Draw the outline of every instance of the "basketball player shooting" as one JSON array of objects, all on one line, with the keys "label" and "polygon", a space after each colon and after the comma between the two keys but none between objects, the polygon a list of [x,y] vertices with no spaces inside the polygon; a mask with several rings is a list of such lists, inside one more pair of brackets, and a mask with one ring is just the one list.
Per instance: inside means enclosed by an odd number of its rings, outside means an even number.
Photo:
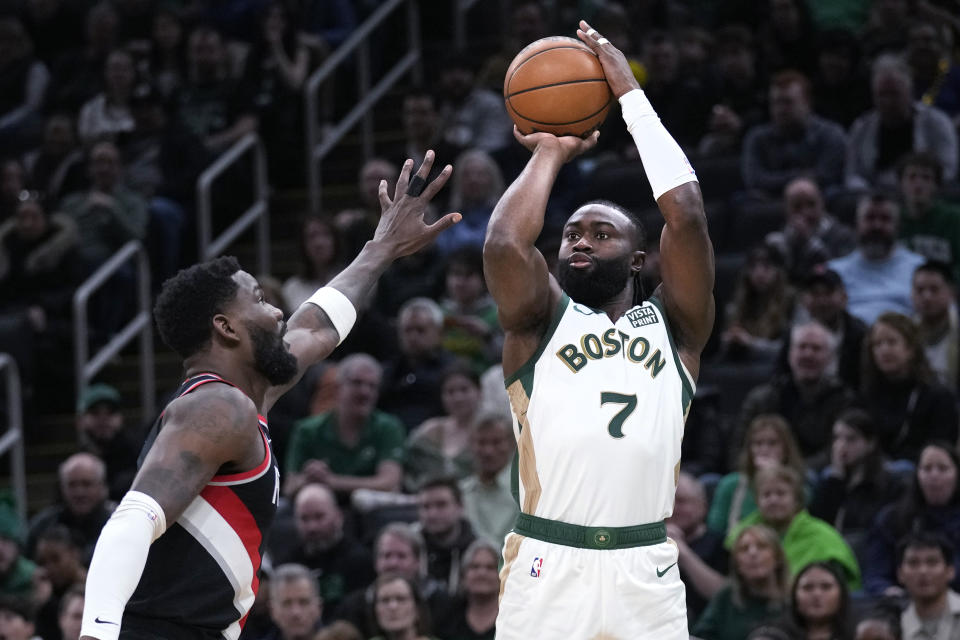
[{"label": "basketball player shooting", "polygon": [[162,339],[183,357],[187,380],[161,415],[144,445],[145,457],[131,488],[101,532],[88,573],[81,640],[214,639],[237,640],[256,595],[264,540],[276,509],[280,484],[278,467],[271,451],[265,416],[280,396],[298,381],[307,367],[328,356],[347,335],[356,319],[357,309],[388,265],[396,258],[416,252],[461,218],[459,213],[448,214],[430,226],[423,222],[424,210],[452,173],[448,164],[432,182],[426,182],[434,159],[432,150],[411,180],[413,161],[405,162],[391,200],[385,180],[380,186],[381,219],[373,237],[348,267],[306,301],[285,324],[280,310],[265,302],[261,286],[231,258],[220,258],[190,267],[165,282],[154,311]]},{"label": "basketball player shooting", "polygon": [[672,512],[684,423],[694,391],[700,355],[714,324],[714,260],[700,192],[694,171],[639,87],[622,52],[583,21],[576,35],[596,53],[639,151],[653,194],[666,222],[660,239],[662,284],[643,302],[638,277],[644,262],[645,231],[637,217],[611,202],[590,202],[575,210],[564,225],[556,280],[534,244],[542,228],[547,200],[561,165],[596,145],[597,133],[584,138],[538,133],[514,136],[533,153],[523,172],[505,193],[493,212],[484,246],[484,271],[505,332],[503,367],[518,440],[518,492],[521,514],[505,541],[497,638],[688,639],[684,588],[677,569],[678,550],[667,538],[664,521]]}]

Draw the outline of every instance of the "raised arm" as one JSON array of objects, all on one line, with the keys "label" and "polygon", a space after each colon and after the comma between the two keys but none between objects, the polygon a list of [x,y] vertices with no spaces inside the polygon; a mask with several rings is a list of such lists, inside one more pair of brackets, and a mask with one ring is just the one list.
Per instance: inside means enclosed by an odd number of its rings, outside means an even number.
[{"label": "raised arm", "polygon": [[597,54],[614,95],[620,100],[627,127],[635,141],[659,208],[665,219],[660,246],[661,276],[662,282],[655,293],[663,303],[678,343],[679,354],[692,375],[697,376],[699,369],[699,356],[709,337],[714,321],[713,283],[715,271],[713,249],[708,234],[702,198],[694,171],[679,146],[666,130],[638,84],[622,52],[585,22],[581,21],[577,36]]},{"label": "raised arm", "polygon": [[[596,144],[597,132],[586,139],[571,137],[558,137],[545,133],[535,133],[523,137],[514,127],[514,137],[533,153],[521,175],[511,184],[494,209],[488,227],[483,249],[484,272],[488,288],[498,307],[499,319],[505,335],[504,370],[509,376],[535,351],[528,344],[535,344],[548,325],[552,308],[556,306],[561,294],[559,285],[549,272],[545,259],[534,244],[542,230],[546,206],[554,181],[563,164]],[[517,340],[528,343],[518,349]]]},{"label": "raised arm", "polygon": [[429,203],[446,182],[453,169],[448,164],[432,182],[425,183],[433,164],[434,152],[429,150],[417,174],[411,179],[413,160],[406,160],[396,185],[394,199],[390,200],[385,180],[380,183],[379,197],[382,211],[380,220],[372,240],[368,241],[357,257],[328,284],[297,309],[288,322],[285,339],[299,363],[299,370],[292,382],[284,386],[271,388],[267,395],[263,411],[267,412],[281,395],[299,380],[306,368],[327,357],[346,336],[356,317],[356,310],[362,306],[379,277],[395,259],[414,253],[434,240],[437,235],[461,219],[460,213],[450,213],[429,226],[424,221],[424,213]]}]

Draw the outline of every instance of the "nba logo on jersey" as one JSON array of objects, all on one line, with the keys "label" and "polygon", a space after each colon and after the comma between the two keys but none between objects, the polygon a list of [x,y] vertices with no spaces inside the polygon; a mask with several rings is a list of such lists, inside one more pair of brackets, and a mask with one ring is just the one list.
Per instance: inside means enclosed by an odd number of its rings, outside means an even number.
[{"label": "nba logo on jersey", "polygon": [[543,558],[539,557],[535,557],[532,564],[530,572],[530,576],[535,578],[539,578],[540,576]]}]

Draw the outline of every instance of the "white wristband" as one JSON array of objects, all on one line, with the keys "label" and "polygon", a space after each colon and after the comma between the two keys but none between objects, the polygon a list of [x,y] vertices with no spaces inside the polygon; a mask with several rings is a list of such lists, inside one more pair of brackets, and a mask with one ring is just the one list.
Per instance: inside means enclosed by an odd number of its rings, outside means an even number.
[{"label": "white wristband", "polygon": [[129,491],[104,526],[97,542],[87,577],[81,635],[106,640],[115,640],[119,635],[125,606],[137,587],[146,563],[150,545],[166,530],[165,514],[159,504],[148,495],[137,491]]},{"label": "white wristband", "polygon": [[324,311],[337,331],[339,338],[338,344],[342,343],[349,333],[357,319],[357,310],[348,298],[341,292],[333,287],[325,286],[316,291],[306,302],[316,305]]},{"label": "white wristband", "polygon": [[621,96],[620,100],[623,117],[638,149],[655,200],[671,189],[691,181],[697,182],[696,174],[680,147],[663,125],[649,101],[641,89],[635,89]]}]

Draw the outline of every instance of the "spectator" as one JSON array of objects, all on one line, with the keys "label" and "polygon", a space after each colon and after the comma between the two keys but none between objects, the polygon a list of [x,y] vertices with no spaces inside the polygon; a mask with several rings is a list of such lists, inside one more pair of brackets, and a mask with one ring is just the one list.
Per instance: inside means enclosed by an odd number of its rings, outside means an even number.
[{"label": "spectator", "polygon": [[429,613],[423,600],[412,581],[403,577],[391,575],[383,575],[374,582],[374,608],[378,634],[369,640],[431,640],[429,636],[431,626]]},{"label": "spectator", "polygon": [[724,537],[738,522],[757,511],[754,483],[757,472],[761,469],[777,464],[785,465],[802,474],[804,470],[804,462],[790,426],[781,416],[772,414],[754,416],[746,427],[736,464],[737,470],[722,477],[714,491],[707,519],[707,527],[715,533]]},{"label": "spectator", "polygon": [[950,588],[951,582],[955,579],[954,548],[950,542],[936,534],[917,533],[909,536],[898,545],[899,558],[897,575],[909,598],[909,604],[903,612],[901,618],[903,638],[913,640],[928,637],[953,639],[960,636],[960,594]]},{"label": "spectator", "polygon": [[401,258],[394,262],[381,277],[377,285],[374,308],[390,319],[398,317],[400,308],[416,298],[438,298],[442,292],[442,275],[443,263],[434,246],[431,245],[413,254]]},{"label": "spectator", "polygon": [[[450,143],[443,139],[436,93],[421,85],[415,85],[407,90],[402,99],[402,119],[404,138],[402,142],[394,146],[384,155],[399,167],[407,158],[414,160],[414,167],[422,164],[427,150],[434,149],[437,160],[431,171],[430,178],[435,178],[446,164],[453,162],[466,148],[462,146]],[[506,65],[497,80],[498,86],[497,91],[501,91]],[[520,48],[510,53],[511,59]],[[519,6],[516,11],[523,10]]]},{"label": "spectator", "polygon": [[698,618],[711,598],[727,584],[727,554],[723,546],[723,535],[708,529],[706,521],[708,502],[705,488],[697,478],[681,470],[678,476],[673,513],[666,521],[668,537],[677,545],[679,551],[678,564],[681,578],[686,586],[687,619],[692,622]]},{"label": "spectator", "polygon": [[786,69],[795,69],[807,74],[812,71],[816,55],[816,46],[815,29],[807,3],[800,0],[769,0],[765,4],[766,11],[761,13],[761,22],[758,27],[759,37],[759,50],[768,68],[774,71]]},{"label": "spectator", "polygon": [[447,257],[445,279],[445,294],[441,304],[444,314],[444,329],[442,341],[444,349],[457,356],[468,359],[477,372],[481,372],[500,360],[502,349],[502,334],[499,324],[496,305],[487,292],[483,270],[481,250],[465,248],[454,252]]},{"label": "spectator", "polygon": [[820,468],[826,464],[833,422],[841,411],[852,403],[855,394],[840,379],[828,373],[828,366],[836,357],[836,346],[830,332],[816,321],[795,325],[791,330],[790,350],[788,354],[789,372],[774,375],[772,380],[751,390],[743,401],[741,425],[745,425],[757,415],[774,413],[783,416],[791,428],[803,455],[811,467]]},{"label": "spectator", "polygon": [[728,548],[732,548],[738,533],[745,527],[755,524],[763,524],[772,528],[780,536],[791,574],[795,575],[810,562],[820,561],[836,563],[843,574],[843,579],[851,590],[859,590],[861,581],[860,569],[852,550],[835,529],[827,523],[810,515],[804,507],[805,496],[802,476],[793,469],[780,465],[773,465],[757,471],[753,486],[757,494],[758,511],[745,518],[728,534],[726,541]]},{"label": "spectator", "polygon": [[36,599],[35,593],[37,584],[37,565],[24,554],[22,550],[23,539],[22,526],[12,507],[3,501],[0,505],[0,597],[20,597],[26,599]]},{"label": "spectator", "polygon": [[[904,590],[896,585],[897,543],[906,535],[921,531],[943,535],[955,548],[960,539],[960,493],[957,489],[960,464],[953,442],[932,441],[923,448],[913,478],[912,488],[895,503],[886,507],[878,513],[868,536],[864,552],[864,589],[871,596],[903,596]],[[960,561],[954,557],[954,576],[950,579],[951,587],[956,592],[960,587],[960,572],[956,571]]]},{"label": "spectator", "polygon": [[655,110],[659,113],[664,124],[684,149],[695,149],[708,130],[708,121],[714,100],[703,79],[695,70],[682,66],[678,43],[674,35],[666,31],[651,30],[644,35],[642,47],[642,67],[646,73],[643,89]]},{"label": "spectator", "polygon": [[295,540],[278,536],[271,544],[272,562],[277,565],[292,563],[303,565],[316,573],[320,594],[330,614],[347,592],[364,587],[374,578],[371,553],[354,538],[344,534],[344,516],[337,503],[336,496],[328,487],[318,484],[307,484],[297,493],[294,502]]},{"label": "spectator", "polygon": [[795,577],[791,593],[790,618],[804,640],[815,640],[823,638],[834,640],[852,640],[850,597],[844,578],[835,565],[828,562],[813,562],[802,568]]},{"label": "spectator", "polygon": [[49,117],[45,125],[41,145],[24,155],[24,165],[29,177],[30,184],[44,194],[47,201],[57,203],[65,194],[81,190],[86,184],[87,179],[84,171],[83,152],[77,142],[73,118],[66,114],[54,114]]},{"label": "spectator", "polygon": [[424,537],[427,563],[427,575],[444,583],[448,594],[454,595],[461,584],[460,564],[465,550],[476,538],[470,524],[463,516],[463,504],[462,495],[455,479],[446,477],[440,477],[423,483],[418,491],[418,526]]},{"label": "spectator", "polygon": [[758,71],[753,35],[747,26],[739,24],[733,24],[719,28],[715,35],[714,59],[717,99],[710,112],[707,134],[699,141],[698,148],[701,154],[713,156],[739,155],[741,139],[744,131],[762,122],[766,113],[766,90],[763,79]]},{"label": "spectator", "polygon": [[739,531],[731,548],[730,583],[719,591],[710,601],[706,609],[691,629],[691,635],[706,640],[739,640],[746,637],[751,630],[762,623],[775,620],[784,613],[789,587],[789,571],[785,555],[776,532],[762,525],[752,525]]},{"label": "spectator", "polygon": [[82,546],[84,560],[90,557],[102,527],[110,516],[117,503],[108,500],[108,489],[106,483],[106,470],[103,461],[90,453],[76,453],[67,458],[58,468],[60,502],[39,511],[30,521],[26,547],[28,556],[33,557],[39,537],[48,527],[60,524],[66,526]]},{"label": "spectator", "polygon": [[794,297],[779,255],[770,247],[760,244],[749,252],[746,263],[740,272],[734,291],[732,300],[725,309],[725,328],[721,337],[725,357],[734,360],[751,359],[772,360],[781,347],[793,312]]},{"label": "spectator", "polygon": [[283,282],[283,296],[290,309],[296,309],[318,289],[330,281],[342,269],[340,240],[337,230],[328,218],[311,215],[303,217],[300,233],[300,264],[298,273]]},{"label": "spectator", "polygon": [[743,145],[742,168],[744,182],[747,188],[766,198],[777,198],[790,180],[800,176],[811,176],[828,193],[840,184],[846,147],[846,136],[840,126],[812,113],[810,81],[797,71],[780,71],[771,80],[769,93],[770,123],[757,125],[748,131]]},{"label": "spectator", "polygon": [[907,29],[906,61],[910,65],[914,80],[914,97],[923,103],[939,108],[956,121],[956,117],[960,114],[960,68],[951,58],[950,43],[953,35],[945,24],[936,24],[928,19],[914,22]]},{"label": "spectator", "polygon": [[248,133],[257,131],[258,119],[250,96],[228,75],[227,53],[220,33],[213,28],[202,26],[194,29],[189,38],[188,55],[188,78],[174,99],[176,117],[213,153],[220,153]]},{"label": "spectator", "polygon": [[121,134],[129,134],[134,130],[135,126],[130,103],[137,77],[133,57],[126,49],[115,49],[107,56],[103,73],[103,91],[85,103],[80,110],[77,128],[80,139],[84,144],[89,145],[98,140],[105,139],[117,140]]},{"label": "spectator", "polygon": [[80,254],[88,271],[93,270],[108,259],[128,240],[145,238],[149,216],[146,203],[140,196],[123,185],[122,180],[123,167],[117,146],[110,142],[99,142],[90,149],[87,166],[91,184],[89,191],[76,193],[65,198],[61,207],[64,213],[73,218],[80,230]]},{"label": "spectator", "polygon": [[[357,174],[357,187],[359,195],[359,201],[356,206],[339,211],[333,218],[334,224],[341,236],[344,246],[342,251],[344,256],[355,256],[373,234],[380,218],[381,207],[379,197],[379,184],[386,179],[388,185],[394,185],[400,170],[390,161],[376,157],[365,161]],[[394,196],[389,191],[392,187],[388,187],[388,196]]]},{"label": "spectator", "polygon": [[855,640],[902,640],[899,607],[894,611],[892,606],[879,606],[875,610],[867,612],[860,620],[856,626]]},{"label": "spectator", "polygon": [[862,69],[861,47],[857,36],[851,31],[844,29],[829,29],[819,33],[816,60],[816,69],[813,76],[813,104],[817,114],[848,129],[857,117],[870,107],[870,88]]},{"label": "spectator", "polygon": [[69,529],[62,525],[53,525],[44,531],[37,540],[36,553],[37,564],[45,573],[50,582],[52,589],[50,596],[37,610],[35,621],[37,634],[42,638],[56,639],[59,629],[58,619],[61,601],[69,589],[75,586],[83,586],[86,579],[86,569],[84,560],[81,556],[82,551]]},{"label": "spectator", "polygon": [[67,50],[54,61],[51,68],[52,77],[45,100],[47,111],[76,114],[84,103],[102,90],[103,84],[103,71],[106,58],[118,45],[118,30],[119,18],[112,4],[102,0],[88,9],[84,23],[84,41],[81,51]]},{"label": "spectator", "polygon": [[[530,43],[550,35],[550,17],[546,8],[539,1],[523,1],[513,4],[509,20],[505,23],[506,32],[503,36],[500,49],[486,58],[478,75],[478,84],[490,90],[498,92],[502,91],[503,81],[510,64],[519,51]],[[620,40],[614,40],[619,46]]]},{"label": "spectator", "polygon": [[902,480],[886,469],[884,455],[879,445],[875,423],[868,413],[860,409],[852,408],[840,414],[834,424],[830,463],[823,471],[809,508],[812,515],[829,523],[841,534],[861,557],[865,536],[879,510],[899,498],[904,489]]},{"label": "spectator", "polygon": [[320,630],[313,638],[313,640],[364,640],[365,636],[353,625],[347,622],[342,621],[336,621]]},{"label": "spectator", "polygon": [[464,55],[449,55],[442,61],[438,79],[439,83],[441,129],[444,139],[448,144],[464,148],[474,148],[489,152],[502,148],[508,144],[512,127],[502,97],[492,91],[477,86],[474,65]]},{"label": "spectator", "polygon": [[[867,332],[866,325],[847,311],[848,296],[842,278],[834,271],[820,264],[805,279],[799,299],[801,303],[803,313],[812,320],[819,323],[830,332],[836,348],[836,358],[827,365],[827,372],[838,377],[851,389],[859,389],[862,348],[862,344]],[[788,341],[782,353],[781,360],[783,370],[789,366],[790,334],[788,334]]]},{"label": "spectator", "polygon": [[35,57],[31,39],[18,17],[0,17],[0,146],[5,154],[18,155],[33,147],[39,141],[42,124],[39,114],[50,77],[47,67],[43,62]]},{"label": "spectator", "polygon": [[938,383],[929,366],[916,325],[906,316],[886,312],[871,327],[865,352],[860,400],[876,422],[881,445],[885,453],[892,458],[915,461],[924,443],[933,438],[941,438],[956,443],[958,432],[958,414],[955,398],[952,392]]},{"label": "spectator", "polygon": [[333,410],[303,419],[295,424],[288,448],[286,463],[287,474],[285,495],[293,495],[307,482],[323,483],[340,495],[348,495],[358,488],[395,492],[401,487],[404,429],[397,417],[375,410],[382,378],[381,365],[367,354],[352,354],[339,364],[337,402]]},{"label": "spectator", "polygon": [[902,51],[906,44],[905,25],[909,23],[911,10],[909,3],[901,0],[886,0],[870,3],[868,18],[861,34],[861,40],[867,57],[873,59],[885,53]]},{"label": "spectator", "polygon": [[499,544],[512,528],[519,510],[511,490],[511,463],[515,449],[512,420],[509,415],[490,413],[481,415],[472,424],[469,443],[473,465],[473,473],[460,481],[465,515],[478,537],[484,537]]},{"label": "spectator", "polygon": [[109,497],[114,500],[120,500],[129,488],[137,469],[137,461],[141,445],[140,438],[136,436],[125,427],[120,393],[110,385],[99,383],[88,386],[81,395],[77,408],[76,429],[80,449],[100,458],[106,466],[106,477],[109,488]]},{"label": "spectator", "polygon": [[321,617],[325,603],[318,588],[317,581],[312,572],[305,566],[291,563],[278,566],[270,574],[269,604],[270,616],[276,626],[276,630],[261,640],[312,640],[314,635],[321,625]]},{"label": "spectator", "polygon": [[954,272],[945,263],[929,261],[922,265],[914,272],[911,297],[916,314],[914,318],[928,363],[939,382],[950,390],[957,390],[960,379],[958,375],[958,351],[960,351],[960,325],[958,321],[955,297],[955,283]]},{"label": "spectator", "polygon": [[443,313],[438,304],[429,298],[418,297],[407,301],[400,309],[397,328],[399,347],[399,353],[385,363],[380,407],[399,417],[409,431],[430,418],[440,415],[444,412],[440,395],[440,382],[443,370],[453,361],[453,357],[441,348]]},{"label": "spectator", "polygon": [[943,180],[941,164],[935,156],[928,152],[906,154],[900,161],[898,174],[900,191],[903,201],[900,235],[907,247],[928,259],[947,263],[954,272],[955,277],[960,276],[960,208],[937,197]]},{"label": "spectator", "polygon": [[437,238],[436,244],[439,255],[446,256],[460,249],[481,250],[486,233],[487,225],[493,210],[505,189],[503,177],[497,164],[487,152],[478,148],[471,148],[459,155],[454,162],[454,167],[450,182],[448,209],[463,213],[463,219],[452,229]]},{"label": "spectator", "polygon": [[35,614],[33,606],[27,601],[19,598],[3,597],[0,600],[0,636],[7,640],[39,640],[35,634]]},{"label": "spectator", "polygon": [[442,638],[480,640],[494,640],[495,625],[498,612],[499,586],[498,565],[500,558],[500,551],[492,542],[481,538],[474,541],[464,552],[462,560],[462,568],[463,580],[460,587],[460,595],[452,601],[449,607],[445,608],[442,616],[436,619],[435,629],[438,636]]},{"label": "spectator", "polygon": [[846,256],[831,260],[826,264],[840,276],[849,295],[849,311],[865,323],[872,324],[881,313],[892,311],[907,314],[911,313],[910,296],[910,282],[913,272],[923,261],[923,257],[907,249],[897,242],[899,223],[899,212],[897,204],[893,197],[882,192],[874,192],[860,197],[856,212],[857,249]]},{"label": "spectator", "polygon": [[886,54],[875,59],[872,70],[873,109],[860,116],[851,126],[845,172],[847,189],[862,190],[872,186],[896,187],[896,163],[907,152],[929,151],[940,161],[945,179],[952,180],[957,176],[958,148],[956,132],[948,117],[940,110],[913,100],[913,81],[909,67],[897,56]]},{"label": "spectator", "polygon": [[[436,580],[425,576],[424,539],[410,524],[402,522],[391,522],[380,531],[374,544],[375,568],[378,578],[390,575],[398,575],[414,583],[431,613],[431,619],[436,618],[447,605],[449,599],[444,595],[445,585]],[[375,588],[371,585],[364,589],[355,591],[345,596],[336,612],[335,618],[346,620],[361,630],[365,639],[377,634],[376,621],[374,615]]]},{"label": "spectator", "polygon": [[[246,58],[243,80],[250,88],[266,149],[270,172],[271,183],[286,186],[301,184],[303,168],[302,154],[289,153],[290,149],[302,144],[303,134],[303,88],[309,69],[309,50],[297,31],[297,19],[289,14],[288,5],[278,0],[267,3],[262,12],[260,29]],[[292,176],[301,176],[299,181]]]},{"label": "spectator", "polygon": [[782,231],[773,232],[767,235],[765,243],[774,248],[782,257],[792,283],[800,284],[813,271],[814,267],[830,259],[843,256],[854,250],[856,241],[852,230],[838,221],[826,211],[822,194],[816,182],[806,177],[797,177],[786,184],[783,195],[786,214],[786,223]]},{"label": "spectator", "polygon": [[444,408],[444,415],[429,419],[416,428],[407,439],[405,484],[413,491],[427,478],[446,474],[463,479],[470,473],[473,461],[469,445],[471,430],[480,402],[480,378],[469,364],[462,360],[455,361],[445,369],[441,377],[441,397]]},{"label": "spectator", "polygon": [[164,98],[169,98],[176,93],[185,79],[187,66],[185,40],[183,36],[184,26],[178,13],[174,9],[161,6],[154,13],[149,55],[146,62],[147,68],[142,75],[153,83]]},{"label": "spectator", "polygon": [[78,584],[68,589],[60,599],[58,613],[58,624],[62,640],[79,640],[81,628],[84,602],[84,585]]}]

